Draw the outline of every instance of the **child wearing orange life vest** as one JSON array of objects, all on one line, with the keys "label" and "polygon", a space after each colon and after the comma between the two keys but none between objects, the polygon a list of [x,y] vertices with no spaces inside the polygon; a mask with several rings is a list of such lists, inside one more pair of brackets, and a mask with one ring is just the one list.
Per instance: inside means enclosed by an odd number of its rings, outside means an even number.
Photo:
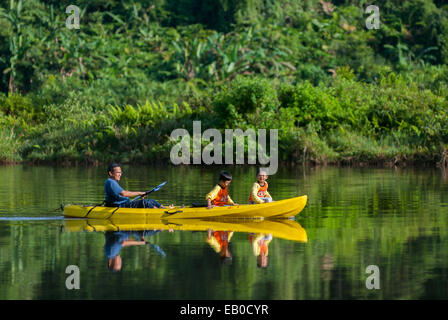
[{"label": "child wearing orange life vest", "polygon": [[257,204],[267,202],[271,202],[273,201],[271,196],[267,190],[268,188],[268,183],[266,182],[267,178],[267,175],[265,171],[259,170],[258,174],[257,175],[257,182],[254,183],[251,190],[248,202],[249,201],[250,204]]},{"label": "child wearing orange life vest", "polygon": [[232,200],[228,194],[228,187],[231,183],[232,177],[228,172],[224,171],[220,173],[219,182],[212,190],[212,191],[208,193],[206,197],[207,203],[207,208],[210,209],[216,206],[234,205],[238,205]]}]

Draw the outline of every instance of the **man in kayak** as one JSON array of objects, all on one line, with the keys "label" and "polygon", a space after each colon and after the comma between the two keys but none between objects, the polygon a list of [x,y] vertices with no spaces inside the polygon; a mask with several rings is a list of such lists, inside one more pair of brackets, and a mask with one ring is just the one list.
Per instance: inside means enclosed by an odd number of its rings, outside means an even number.
[{"label": "man in kayak", "polygon": [[207,208],[210,209],[216,206],[234,205],[238,205],[232,200],[228,194],[228,186],[230,185],[232,178],[231,174],[225,171],[221,171],[219,179],[219,183],[215,186],[211,192],[207,194],[206,198],[207,202]]},{"label": "man in kayak", "polygon": [[261,170],[260,169],[257,175],[257,182],[254,183],[251,190],[248,202],[249,201],[250,204],[257,204],[267,202],[271,202],[273,201],[271,196],[267,190],[268,188],[268,183],[266,182],[267,178],[268,177],[266,172]]},{"label": "man in kayak", "polygon": [[[122,171],[121,166],[115,163],[108,166],[108,177],[104,185],[105,196],[106,206],[111,207],[141,208],[166,208],[156,201],[152,199],[143,199],[145,192],[139,191],[136,192],[124,190],[118,183],[121,179]],[[131,201],[128,197],[136,197],[138,196],[142,196],[141,200]]]}]

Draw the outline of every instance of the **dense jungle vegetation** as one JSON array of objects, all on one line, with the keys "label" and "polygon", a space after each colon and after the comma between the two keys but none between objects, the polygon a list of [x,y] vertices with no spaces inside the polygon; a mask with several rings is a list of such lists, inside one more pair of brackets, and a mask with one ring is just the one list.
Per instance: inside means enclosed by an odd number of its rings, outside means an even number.
[{"label": "dense jungle vegetation", "polygon": [[[448,6],[442,0],[374,1],[380,11],[380,29],[367,29],[366,20],[372,15],[365,10],[372,1],[334,0],[130,0],[126,1],[84,0],[70,1],[0,0],[0,162],[37,162],[92,163],[116,160],[123,162],[168,162],[173,142],[169,138],[174,128],[185,128],[191,132],[193,120],[202,120],[202,128],[279,129],[279,160],[296,163],[306,161],[317,163],[413,163],[448,164],[448,128]],[[65,10],[72,3],[81,9],[79,29],[68,29],[65,21],[72,15]]]}]

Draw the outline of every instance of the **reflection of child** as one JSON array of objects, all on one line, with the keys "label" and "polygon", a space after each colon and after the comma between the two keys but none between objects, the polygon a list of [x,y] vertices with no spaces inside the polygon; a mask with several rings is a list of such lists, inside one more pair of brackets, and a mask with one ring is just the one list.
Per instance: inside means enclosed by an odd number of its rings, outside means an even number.
[{"label": "reflection of child", "polygon": [[228,246],[231,239],[233,235],[233,231],[212,231],[210,228],[208,231],[206,242],[212,247],[215,252],[220,254],[221,257],[227,261],[231,261],[232,260],[232,256],[229,250]]},{"label": "reflection of child", "polygon": [[272,235],[270,234],[264,234],[258,233],[260,234],[249,234],[249,240],[252,246],[253,252],[253,253],[257,258],[257,266],[261,268],[266,268],[268,264],[268,246],[269,244],[272,240]]},{"label": "reflection of child", "polygon": [[228,186],[231,184],[232,176],[227,172],[224,171],[220,173],[219,182],[206,197],[208,210],[216,206],[233,205],[237,205],[230,197],[228,194]]},{"label": "reflection of child", "polygon": [[271,196],[267,190],[268,189],[267,176],[266,172],[260,170],[257,175],[257,182],[254,183],[251,190],[249,198],[249,203],[251,204],[255,204],[267,202],[271,202],[273,201]]}]

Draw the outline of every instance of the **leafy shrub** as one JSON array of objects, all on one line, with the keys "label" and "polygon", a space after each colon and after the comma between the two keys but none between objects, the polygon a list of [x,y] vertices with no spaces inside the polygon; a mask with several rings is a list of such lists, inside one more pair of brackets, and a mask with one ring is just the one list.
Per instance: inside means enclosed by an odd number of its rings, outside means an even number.
[{"label": "leafy shrub", "polygon": [[239,124],[241,128],[250,123],[253,127],[269,127],[269,125],[266,126],[266,121],[270,121],[278,108],[279,104],[277,93],[271,81],[258,77],[238,77],[228,85],[223,86],[221,90],[213,99],[213,106],[218,117],[217,121],[220,126],[230,128],[235,124]]},{"label": "leafy shrub", "polygon": [[8,95],[0,94],[0,111],[4,113],[5,115],[9,115],[15,117],[23,117],[30,120],[36,119],[40,115],[39,111],[34,108],[32,100],[29,98],[16,93],[9,93]]},{"label": "leafy shrub", "polygon": [[338,126],[341,120],[346,116],[346,112],[342,108],[338,100],[333,95],[332,89],[321,86],[313,86],[311,83],[307,82],[297,84],[292,93],[292,97],[289,98],[288,104],[283,106],[285,107],[293,109],[294,111],[295,118],[299,126],[305,126],[313,122],[315,123],[324,130]]}]

